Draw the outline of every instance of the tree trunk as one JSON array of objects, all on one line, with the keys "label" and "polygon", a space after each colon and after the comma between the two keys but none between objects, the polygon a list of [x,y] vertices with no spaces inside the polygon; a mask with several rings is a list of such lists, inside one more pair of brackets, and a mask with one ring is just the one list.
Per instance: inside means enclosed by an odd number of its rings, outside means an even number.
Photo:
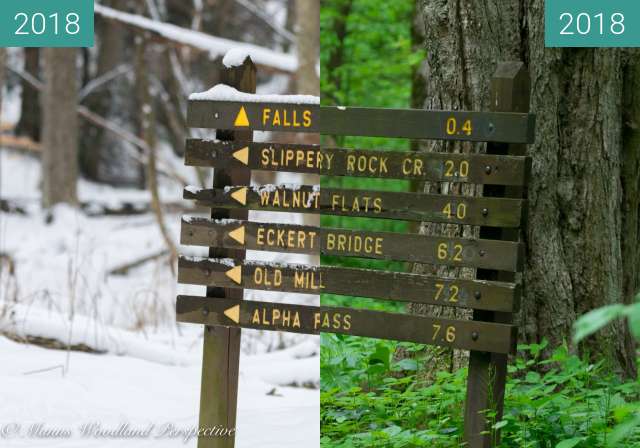
[{"label": "tree trunk", "polygon": [[[117,67],[120,62],[125,60],[123,56],[125,43],[123,26],[116,21],[108,20],[102,20],[97,24],[98,44],[98,50],[97,67],[95,77],[99,78]],[[104,130],[89,123],[84,123],[80,144],[80,167],[83,174],[91,180],[104,181],[101,171],[105,149],[108,143]],[[86,98],[86,106],[93,112],[104,117],[108,117],[115,90],[110,83],[101,87]],[[123,5],[123,0],[109,0],[102,3],[113,8],[120,9]]]},{"label": "tree trunk", "polygon": [[146,176],[147,180],[147,186],[151,195],[151,204],[160,232],[169,252],[170,258],[170,268],[175,276],[175,264],[177,260],[178,253],[169,231],[165,225],[161,202],[158,189],[157,156],[157,146],[155,113],[148,72],[149,60],[147,53],[147,37],[139,36],[136,40],[136,86],[138,101],[138,113],[139,135],[148,147],[148,156]]},{"label": "tree trunk", "polygon": [[[16,135],[25,136],[30,138],[35,141],[40,141],[41,127],[41,115],[39,91],[26,81],[22,79],[21,84],[22,91],[21,98],[21,115],[15,131]],[[25,60],[24,67],[24,71],[32,75],[37,79],[40,79],[40,48],[24,48],[24,54]]]},{"label": "tree trunk", "polygon": [[319,78],[316,69],[318,63],[319,51],[319,32],[320,0],[296,0],[296,24],[297,52],[299,64],[296,75],[297,91],[299,94],[319,95]]},{"label": "tree trunk", "polygon": [[[544,47],[544,5],[542,1],[507,0],[503,2],[422,0],[418,9],[422,14],[427,58],[419,73],[423,81],[415,90],[420,97],[414,99],[428,109],[489,110],[488,97],[491,76],[499,61],[522,60],[529,68],[532,81],[531,109],[537,116],[536,143],[528,148],[533,160],[533,171],[529,192],[529,221],[527,235],[527,261],[524,279],[525,292],[518,322],[523,342],[537,342],[547,338],[553,347],[571,339],[573,323],[577,317],[596,307],[628,300],[632,290],[638,286],[638,184],[639,180],[638,103],[623,123],[623,101],[637,95],[640,76],[637,64],[628,65],[621,49],[550,49]],[[591,353],[606,357],[616,370],[626,375],[635,375],[635,356],[626,325],[618,323],[601,332],[586,344]],[[423,150],[479,151],[482,145],[430,143]],[[442,226],[426,226],[428,232],[442,232]],[[463,187],[463,193],[473,194],[473,190]],[[427,190],[438,188],[428,184]]]},{"label": "tree trunk", "polygon": [[72,48],[45,48],[43,52],[44,60],[44,76],[45,86],[42,95],[43,126],[42,131],[43,152],[42,157],[42,205],[47,208],[61,202],[65,202],[73,204],[77,203],[76,186],[78,175],[78,116],[76,110],[78,93],[76,63],[77,50]]}]

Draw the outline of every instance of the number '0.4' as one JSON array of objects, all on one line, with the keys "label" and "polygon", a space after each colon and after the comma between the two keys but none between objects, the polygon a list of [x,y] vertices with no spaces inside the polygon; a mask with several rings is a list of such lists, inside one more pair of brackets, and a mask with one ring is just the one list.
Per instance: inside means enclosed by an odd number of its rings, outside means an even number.
[{"label": "number '0.4'", "polygon": [[[603,36],[607,30],[614,35],[622,35],[625,31],[625,27],[624,22],[625,18],[622,13],[613,13],[610,17],[610,23],[606,23],[604,12],[592,16],[586,13],[580,13],[575,16],[571,13],[565,12],[560,15],[561,25],[564,25],[560,33],[562,35],[573,35],[577,34],[584,35],[590,34],[592,30]],[[605,29],[605,22],[607,26]]]},{"label": "number '0.4'", "polygon": [[[14,34],[17,35],[42,35],[47,32],[47,28],[52,26],[54,35],[60,34],[59,14],[55,13],[48,16],[42,13],[35,13],[30,16],[23,12],[15,15],[14,19],[17,23],[18,27]],[[64,33],[70,35],[77,35],[80,31],[80,16],[76,13],[69,13],[65,15],[64,29]]]}]

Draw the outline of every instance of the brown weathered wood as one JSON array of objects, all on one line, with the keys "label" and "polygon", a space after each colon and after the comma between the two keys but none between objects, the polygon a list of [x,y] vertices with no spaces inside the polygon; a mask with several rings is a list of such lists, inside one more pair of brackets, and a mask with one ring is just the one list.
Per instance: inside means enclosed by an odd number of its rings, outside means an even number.
[{"label": "brown weathered wood", "polygon": [[[445,111],[401,109],[378,109],[354,107],[322,107],[320,112],[321,130],[322,134],[398,138],[455,140],[470,141],[486,141],[512,143],[528,143],[533,141],[533,131],[535,124],[535,116],[528,114],[480,112]],[[456,130],[452,135],[447,132],[447,124],[449,119],[455,119],[457,123]],[[461,129],[466,121],[470,121],[473,129],[469,134]]]},{"label": "brown weathered wood", "polygon": [[[297,225],[261,223],[238,220],[213,220],[187,217],[183,219],[181,230],[181,244],[188,245],[215,246],[220,248],[241,249],[310,254],[315,254],[415,262],[456,266],[465,266],[518,272],[522,267],[523,248],[521,244],[512,242],[455,238],[386,232],[363,231],[344,229],[325,228]],[[234,237],[236,233],[244,234],[244,238]],[[211,258],[223,258],[219,256]]]},{"label": "brown weathered wood", "polygon": [[[224,101],[209,101],[191,100],[188,105],[187,124],[193,127],[241,130],[251,129],[267,131],[308,132],[332,135],[377,136],[405,138],[479,141],[488,141],[512,143],[527,143],[533,141],[534,115],[514,113],[472,112],[399,109],[324,107],[313,104],[298,104]],[[456,126],[452,133],[447,132],[448,120],[456,120]],[[467,121],[472,125],[468,130],[462,129]],[[242,109],[246,114],[247,121],[243,119]]]},{"label": "brown weathered wood", "polygon": [[[222,427],[235,430],[236,422],[241,329],[207,326],[204,333],[203,358],[199,427],[204,428]],[[241,66],[221,69],[221,81],[244,92],[253,93],[256,87],[256,68],[249,57]],[[251,176],[249,168],[235,167],[228,170],[215,170],[212,188],[222,188],[229,185],[249,185]],[[198,437],[198,448],[233,448],[235,444],[235,436],[226,437]],[[243,290],[215,287],[207,287],[207,296],[213,300],[223,298],[239,300],[243,298]],[[248,211],[213,208],[211,212],[211,219],[248,219]],[[236,140],[251,141],[253,136],[252,131],[234,132],[219,129],[216,135],[217,140],[230,141]],[[245,256],[245,250],[233,250],[211,247],[209,251],[209,257],[230,257],[242,260]]]},{"label": "brown weathered wood", "polygon": [[186,284],[312,294],[322,293],[431,304],[437,305],[507,312],[512,312],[518,309],[520,297],[520,289],[518,285],[507,283],[447,278],[398,272],[325,266],[315,266],[220,259],[180,257],[178,267],[178,282]]},{"label": "brown weathered wood", "polygon": [[414,315],[390,313],[338,307],[319,307],[228,299],[214,299],[190,296],[177,296],[177,321],[182,322],[197,323],[212,326],[236,327],[310,334],[317,334],[324,332],[402,341],[409,341],[468,350],[480,350],[498,353],[512,353],[515,349],[516,326],[442,319]]},{"label": "brown weathered wood", "polygon": [[517,200],[404,192],[393,192],[321,188],[306,185],[292,186],[235,187],[220,189],[200,189],[188,186],[184,191],[183,198],[196,201],[198,205],[225,208],[288,212],[390,219],[424,222],[436,222],[503,227],[519,227],[525,208],[523,200]]},{"label": "brown weathered wood", "polygon": [[[507,356],[503,354],[493,354],[473,350],[470,354],[465,420],[465,439],[470,448],[488,448],[500,445],[500,434],[491,428],[492,421],[500,421],[502,417],[507,370]],[[529,111],[530,81],[528,73],[522,62],[500,63],[492,80],[491,89],[491,101],[492,109],[499,112],[512,111],[525,113]],[[518,241],[520,235],[517,229],[506,230],[483,227],[480,231],[480,237],[509,241]],[[526,146],[521,144],[502,145],[487,144],[487,154],[521,156],[526,153]],[[483,195],[491,197],[503,197],[522,198],[524,194],[523,188],[507,188],[500,186],[486,186]],[[474,321],[512,323],[512,314],[474,310]],[[478,270],[477,279],[496,280],[513,282],[516,276],[511,272],[500,272],[500,270]],[[495,415],[491,421],[487,415],[487,410]]]},{"label": "brown weathered wood", "polygon": [[218,142],[199,139],[189,139],[186,144],[185,163],[190,166],[225,168],[237,166],[246,166],[253,170],[280,171],[338,176],[366,177],[428,181],[466,182],[470,183],[500,185],[523,185],[530,169],[530,159],[526,157],[500,156],[481,154],[460,154],[425,152],[408,152],[335,148],[322,148],[318,145],[313,145],[261,142]]},{"label": "brown weathered wood", "polygon": [[212,101],[190,100],[188,105],[187,118],[187,124],[191,127],[242,130],[248,129],[270,131],[319,133],[320,129],[318,121],[319,106],[315,104],[274,103],[254,102]]}]

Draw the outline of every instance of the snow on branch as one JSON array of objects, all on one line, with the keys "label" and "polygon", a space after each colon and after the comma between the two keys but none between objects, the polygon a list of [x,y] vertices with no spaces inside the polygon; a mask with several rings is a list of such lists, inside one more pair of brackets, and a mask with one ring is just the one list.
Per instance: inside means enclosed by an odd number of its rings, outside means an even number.
[{"label": "snow on branch", "polygon": [[194,93],[189,96],[189,100],[196,101],[220,101],[243,102],[255,102],[274,103],[295,104],[318,105],[320,101],[319,97],[310,95],[282,95],[268,94],[264,95],[247,93],[241,92],[234,88],[224,84],[219,84],[204,92]]},{"label": "snow on branch", "polygon": [[208,52],[212,58],[217,58],[225,55],[230,49],[239,48],[248,54],[256,65],[267,67],[280,71],[292,73],[296,71],[298,63],[296,56],[279,52],[266,48],[251,44],[244,43],[222,38],[184,28],[171,24],[157,21],[138,15],[127,13],[95,3],[95,13],[107,19],[114,20],[133,27],[153,33],[161,38],[202,51]]}]

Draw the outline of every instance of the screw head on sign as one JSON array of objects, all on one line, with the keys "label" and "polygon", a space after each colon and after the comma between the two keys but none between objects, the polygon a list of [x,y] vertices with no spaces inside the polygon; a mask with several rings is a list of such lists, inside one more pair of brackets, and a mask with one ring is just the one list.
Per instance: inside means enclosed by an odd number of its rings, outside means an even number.
[{"label": "screw head on sign", "polygon": [[492,167],[488,165],[485,168],[485,173],[488,175],[490,175],[492,171]]},{"label": "screw head on sign", "polygon": [[482,296],[481,292],[479,291],[475,291],[474,296],[474,297],[476,300],[480,300]]},{"label": "screw head on sign", "polygon": [[205,317],[206,316],[210,313],[209,312],[208,308],[203,308],[202,313]]},{"label": "screw head on sign", "polygon": [[483,257],[486,255],[486,251],[484,250],[480,250],[479,253],[480,256]]},{"label": "screw head on sign", "polygon": [[205,272],[205,274],[208,278],[211,274],[212,273],[210,269],[206,269]]},{"label": "screw head on sign", "polygon": [[479,336],[478,332],[474,331],[471,336],[473,341],[477,341],[479,337]]},{"label": "screw head on sign", "polygon": [[214,113],[214,118],[217,119],[219,118],[219,113],[217,112]]},{"label": "screw head on sign", "polygon": [[482,214],[484,217],[488,216],[489,211],[488,210],[487,208],[483,208],[482,213]]}]

